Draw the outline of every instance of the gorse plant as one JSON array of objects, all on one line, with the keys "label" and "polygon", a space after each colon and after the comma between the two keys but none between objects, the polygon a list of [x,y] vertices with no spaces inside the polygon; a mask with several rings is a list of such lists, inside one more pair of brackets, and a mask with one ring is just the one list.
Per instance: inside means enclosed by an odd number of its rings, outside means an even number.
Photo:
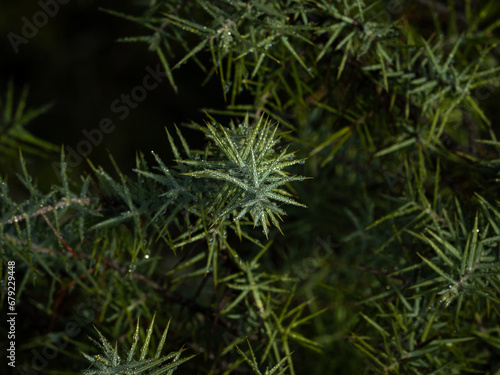
[{"label": "gorse plant", "polygon": [[276,137],[277,125],[272,128],[270,122],[261,117],[255,126],[249,129],[248,115],[244,122],[235,129],[231,129],[231,134],[217,123],[218,129],[207,123],[208,132],[218,148],[225,157],[226,161],[219,162],[199,161],[183,161],[183,163],[205,169],[187,174],[194,177],[202,177],[225,181],[212,205],[215,211],[215,222],[221,222],[224,218],[235,210],[240,210],[233,220],[237,221],[250,212],[255,225],[261,225],[267,237],[269,221],[279,228],[279,223],[276,217],[281,218],[285,213],[275,202],[306,207],[290,198],[290,194],[277,188],[293,181],[302,181],[304,177],[288,176],[282,169],[298,163],[303,164],[305,160],[293,160],[293,153],[289,153],[287,147],[277,155],[278,138]]},{"label": "gorse plant", "polygon": [[[23,175],[19,177],[30,193],[30,199],[20,204],[10,199],[7,189],[3,189],[3,217],[9,218],[2,221],[2,240],[6,248],[31,267],[27,274],[38,275],[37,263],[57,278],[51,269],[58,269],[64,263],[68,273],[83,271],[93,285],[98,285],[94,274],[102,271],[102,266],[110,267],[123,276],[129,275],[125,284],[133,285],[137,280],[146,281],[137,270],[149,263],[152,248],[163,242],[174,250],[192,244],[207,243],[207,250],[166,272],[172,286],[188,278],[212,274],[215,284],[221,284],[235,295],[221,311],[233,319],[257,322],[264,318],[266,330],[261,333],[269,336],[268,348],[262,359],[269,358],[271,347],[276,357],[276,363],[291,362],[288,344],[283,350],[276,342],[288,339],[289,335],[305,345],[317,345],[299,334],[288,330],[277,338],[273,328],[289,317],[284,315],[276,322],[271,310],[283,299],[294,296],[278,284],[296,281],[268,274],[259,270],[258,260],[269,248],[270,243],[263,245],[245,229],[245,214],[250,211],[256,225],[261,225],[267,236],[270,216],[272,222],[279,225],[275,216],[283,215],[285,211],[270,200],[302,206],[279,187],[290,182],[303,179],[285,173],[283,169],[303,161],[293,160],[293,153],[281,148],[276,125],[271,128],[271,122],[262,118],[254,125],[249,124],[247,119],[237,128],[227,129],[215,122],[205,128],[196,125],[216,143],[202,151],[191,150],[181,132],[177,130],[185,155],[194,159],[183,159],[173,137],[166,132],[179,168],[169,169],[156,153],[157,171],[150,170],[142,155],[137,158],[137,182],[124,176],[112,158],[119,177],[118,182],[101,168],[91,165],[97,180],[86,176],[80,194],[74,194],[70,188],[64,154],[61,154],[61,186],[54,186],[49,194],[42,194],[32,181],[22,159]],[[139,373],[147,371],[152,374],[170,373],[186,360],[179,361],[180,352],[153,360],[145,359],[144,355],[153,331],[151,324],[140,358],[132,361],[133,349],[129,352],[128,361],[121,361],[116,348],[112,350],[100,333],[103,355],[94,357],[86,355],[95,368],[87,373]],[[45,260],[35,253],[35,266],[31,260],[33,256],[31,231],[42,223],[46,223],[59,243],[60,252],[50,248],[43,251]],[[260,249],[251,262],[244,262],[237,250],[232,248],[227,239],[227,230],[232,230],[240,236],[251,239]],[[156,292],[172,298],[169,290],[148,279],[147,284]],[[206,266],[186,274],[179,273],[205,259]],[[121,268],[125,248],[130,256],[128,271]],[[230,275],[224,270],[228,261],[241,271]],[[85,269],[88,262],[96,263],[95,250],[100,253],[97,268]],[[233,222],[221,218],[239,210]],[[49,241],[50,234],[36,237],[38,243]],[[174,363],[157,367],[162,363],[175,357]],[[240,337],[231,340],[230,348],[239,343]],[[136,332],[132,348],[136,347],[138,336]],[[237,305],[244,302],[246,306],[243,311]],[[102,295],[114,292],[101,291],[96,293]],[[281,359],[280,352],[285,351],[285,359]],[[222,268],[224,277],[219,279],[219,273]],[[115,238],[112,245],[106,238]],[[295,311],[300,316],[303,307]],[[228,251],[229,259],[221,253]],[[24,207],[33,207],[25,212]],[[222,187],[217,180],[223,180]],[[49,217],[53,215],[54,225]]]},{"label": "gorse plant", "polygon": [[139,338],[139,321],[137,321],[136,330],[134,334],[134,341],[125,361],[123,361],[119,354],[116,346],[113,348],[103,335],[97,330],[101,343],[94,341],[104,354],[105,358],[99,355],[94,356],[84,355],[92,364],[95,370],[87,370],[82,373],[86,375],[111,374],[148,374],[161,375],[165,374],[170,375],[176,370],[178,366],[187,361],[193,357],[180,358],[183,350],[171,353],[165,356],[161,357],[160,356],[166,339],[169,323],[165,329],[160,342],[157,348],[154,358],[150,359],[146,358],[148,351],[154,324],[154,317],[150,325],[138,359],[133,358],[136,350]]},{"label": "gorse plant", "polygon": [[[16,259],[21,279],[17,298],[50,320],[49,329],[28,339],[28,348],[69,338],[77,350],[64,352],[78,364],[71,371],[81,371],[87,358],[92,365],[87,374],[166,374],[177,373],[222,374],[457,374],[462,373],[499,374],[500,241],[498,172],[500,156],[496,89],[500,79],[498,35],[500,4],[494,1],[423,1],[403,2],[264,0],[249,2],[235,0],[187,1],[149,1],[139,16],[106,9],[111,14],[144,27],[145,35],[122,37],[120,41],[145,43],[162,65],[172,90],[180,93],[188,89],[179,83],[178,70],[201,70],[206,77],[200,88],[217,79],[226,108],[203,108],[206,124],[186,123],[181,127],[167,125],[166,143],[174,158],[166,159],[159,149],[146,156],[138,152],[133,173],[124,173],[110,154],[113,173],[89,160],[90,172],[79,179],[70,176],[61,151],[60,183],[46,193],[39,190],[25,163],[28,152],[21,154],[20,182],[26,187],[26,198],[12,199],[3,174],[0,187],[0,239],[3,260]],[[60,324],[69,318],[85,329],[93,324],[98,328],[100,354],[91,355],[87,338],[67,336]],[[136,322],[139,316],[152,322],[144,335]],[[204,134],[205,144],[196,146],[187,134]],[[4,119],[12,119],[12,103],[2,106]],[[152,323],[169,327],[169,341]],[[133,348],[121,359],[117,346],[128,346]],[[135,359],[140,334],[145,344]],[[163,348],[176,350],[162,357]],[[149,346],[157,354],[147,357]],[[115,348],[104,337],[113,337]]]}]

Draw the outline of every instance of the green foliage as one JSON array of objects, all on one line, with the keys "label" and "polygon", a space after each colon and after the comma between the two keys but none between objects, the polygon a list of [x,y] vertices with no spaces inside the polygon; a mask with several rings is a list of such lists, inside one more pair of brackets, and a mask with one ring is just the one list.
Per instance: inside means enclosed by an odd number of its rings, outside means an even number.
[{"label": "green foliage", "polygon": [[285,213],[274,201],[305,207],[287,196],[291,194],[277,188],[293,181],[302,181],[304,177],[289,176],[282,170],[297,163],[303,164],[304,160],[293,160],[293,153],[289,153],[286,148],[277,155],[275,149],[279,140],[276,136],[277,126],[272,129],[270,123],[261,117],[255,126],[249,129],[248,115],[243,124],[236,129],[231,129],[231,134],[218,123],[218,129],[207,123],[208,132],[218,148],[224,154],[226,161],[221,162],[197,161],[183,161],[183,163],[204,169],[200,171],[191,172],[187,174],[194,177],[202,177],[225,181],[212,205],[215,211],[215,223],[223,221],[225,216],[238,209],[238,213],[233,220],[238,221],[250,212],[255,225],[261,225],[267,237],[269,221],[279,228],[279,223],[276,217],[281,218]]},{"label": "green foliage", "polygon": [[[214,285],[226,289],[227,305],[218,312],[223,317],[248,324],[249,332],[267,337],[267,347],[261,361],[280,360],[283,351],[293,375],[288,339],[295,340],[303,345],[318,348],[318,344],[291,330],[307,321],[308,317],[295,321],[303,312],[305,304],[278,317],[273,311],[286,299],[288,307],[294,294],[280,285],[297,281],[261,271],[258,261],[269,249],[271,242],[262,245],[241,220],[250,209],[256,224],[262,223],[267,236],[268,230],[267,215],[284,214],[270,199],[302,206],[277,187],[302,178],[287,175],[283,170],[299,162],[285,148],[281,151],[276,125],[271,129],[270,121],[262,119],[254,125],[245,122],[238,128],[226,129],[219,124],[205,128],[195,125],[214,141],[215,147],[208,146],[204,151],[191,150],[181,132],[177,131],[185,154],[194,159],[183,159],[172,136],[167,133],[178,167],[170,170],[154,152],[158,166],[151,170],[142,155],[137,156],[137,180],[125,176],[111,156],[118,178],[114,178],[100,167],[90,164],[96,178],[85,177],[79,193],[74,193],[70,187],[64,153],[61,154],[61,184],[45,194],[40,191],[30,176],[21,157],[22,175],[18,176],[29,193],[30,199],[19,204],[10,198],[4,181],[2,181],[2,216],[0,238],[6,250],[29,266],[25,278],[34,278],[45,271],[59,282],[63,282],[57,270],[64,270],[81,282],[77,274],[83,272],[97,298],[123,293],[133,299],[135,281],[144,279],[141,272],[154,273],[161,257],[151,257],[151,250],[165,244],[174,251],[190,244],[206,244],[205,250],[168,271],[165,287],[149,279],[150,292],[170,295],[182,281],[213,275]],[[155,374],[168,367],[155,368],[163,359],[145,360],[143,348],[140,360],[120,362],[116,349],[112,351],[101,335],[103,357],[87,357],[98,370],[108,373],[136,372],[150,370]],[[241,254],[228,241],[228,230],[252,241],[257,247],[257,255],[249,262],[244,261]],[[220,219],[220,206],[227,213],[242,207],[236,222]],[[98,275],[105,277],[109,290],[98,290]],[[241,340],[236,335],[226,348],[234,348]],[[31,236],[47,224],[51,231]],[[148,346],[153,330],[150,326],[144,348]],[[121,281],[117,277],[116,272],[130,276]],[[129,314],[121,312],[120,326]],[[55,239],[60,251],[50,245]],[[227,274],[226,267],[232,267],[235,272]],[[291,319],[291,325],[286,329],[282,326]],[[205,259],[207,263],[201,267],[197,264]],[[128,272],[119,265],[128,264]],[[191,267],[196,268],[188,273],[182,272]],[[112,301],[108,307],[114,309]]]},{"label": "green foliage", "polygon": [[[100,355],[92,356],[82,353],[91,363],[96,370],[87,370],[82,373],[85,375],[112,374],[127,374],[170,375],[183,363],[194,357],[194,355],[186,358],[180,358],[183,351],[182,349],[176,352],[169,353],[167,356],[160,357],[167,334],[170,321],[165,329],[160,342],[157,348],[155,356],[148,360],[146,356],[149,350],[149,346],[154,326],[154,317],[153,317],[137,361],[134,358],[139,338],[139,320],[138,320],[131,349],[127,355],[126,361],[122,362],[118,352],[117,345],[113,348],[103,335],[96,329],[99,335],[100,343],[92,339],[96,345],[102,350],[103,356]],[[169,364],[165,362],[172,360]]]},{"label": "green foliage", "polygon": [[[261,371],[259,370],[257,362],[253,351],[250,344],[247,340],[250,351],[251,359],[249,358],[237,347],[237,349],[240,354],[252,369],[256,375],[262,375]],[[275,374],[277,375],[284,374],[288,367],[283,367],[289,355],[283,358],[279,363],[270,370],[267,368],[264,375],[271,375]]]},{"label": "green foliage", "polygon": [[[3,259],[17,258],[23,277],[18,294],[31,303],[41,316],[59,316],[58,304],[76,288],[72,298],[96,307],[93,319],[75,318],[82,328],[92,323],[99,327],[101,357],[86,356],[98,370],[107,373],[170,373],[183,360],[178,372],[208,374],[299,374],[312,373],[419,374],[499,373],[500,240],[498,175],[500,155],[496,90],[500,81],[498,35],[499,2],[397,2],[279,0],[247,2],[233,0],[202,1],[151,1],[141,16],[105,11],[147,28],[147,35],[123,37],[121,41],[145,43],[163,65],[173,91],[189,90],[176,83],[176,69],[201,69],[208,80],[218,79],[226,109],[204,108],[207,124],[185,123],[186,131],[167,127],[168,147],[175,158],[169,161],[153,151],[154,167],[142,153],[137,153],[135,175],[122,172],[111,155],[114,174],[89,162],[92,173],[78,180],[68,175],[63,152],[61,156],[61,184],[44,193],[32,181],[22,155],[20,180],[30,198],[15,202],[2,179],[0,186],[0,239]],[[190,348],[197,356],[180,358],[183,349],[160,358],[166,333],[155,335],[151,322],[139,359],[132,360],[138,340],[139,324],[127,360],[119,363],[117,347],[113,349],[103,336],[119,338],[130,336],[129,330],[138,315],[153,320],[152,312],[164,307],[174,316],[170,345]],[[206,145],[194,150],[189,130],[205,135]],[[153,360],[144,357],[150,342],[158,349]],[[82,353],[87,341],[75,338],[75,344]],[[35,337],[26,345],[37,346]]]},{"label": "green foliage", "polygon": [[14,94],[14,84],[11,79],[7,87],[5,97],[0,98],[0,155],[2,168],[5,168],[9,162],[11,162],[17,158],[19,148],[34,155],[47,157],[51,152],[60,150],[56,146],[34,136],[29,132],[25,128],[32,120],[49,110],[52,105],[45,105],[41,107],[32,109],[26,108],[28,92],[27,88],[24,89],[17,105],[15,105]]}]

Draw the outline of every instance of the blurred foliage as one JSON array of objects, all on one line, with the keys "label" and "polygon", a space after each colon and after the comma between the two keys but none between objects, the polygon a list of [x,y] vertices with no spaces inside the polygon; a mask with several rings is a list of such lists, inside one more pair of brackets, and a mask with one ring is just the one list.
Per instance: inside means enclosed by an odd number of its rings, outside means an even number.
[{"label": "blurred foliage", "polygon": [[51,106],[48,104],[38,108],[27,108],[28,88],[24,89],[18,102],[16,104],[13,81],[11,80],[8,85],[6,95],[0,99],[0,112],[2,116],[0,119],[0,167],[3,171],[10,164],[17,162],[20,149],[30,154],[47,158],[56,155],[60,148],[35,136],[26,130],[26,127],[31,120],[39,116],[49,110]]}]

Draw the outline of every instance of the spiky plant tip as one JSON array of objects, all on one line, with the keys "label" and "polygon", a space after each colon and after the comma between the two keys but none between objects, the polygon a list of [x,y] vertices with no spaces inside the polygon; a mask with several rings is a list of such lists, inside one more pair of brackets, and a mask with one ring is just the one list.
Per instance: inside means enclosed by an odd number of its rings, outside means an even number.
[{"label": "spiky plant tip", "polygon": [[243,219],[249,212],[253,220],[254,226],[261,226],[266,237],[272,224],[281,231],[277,217],[281,220],[281,216],[287,213],[277,206],[284,203],[301,207],[307,207],[293,199],[292,195],[286,191],[278,188],[293,181],[301,181],[307,177],[292,175],[284,169],[297,164],[303,164],[305,159],[294,160],[294,152],[288,152],[289,145],[278,153],[280,138],[276,136],[278,124],[272,127],[270,120],[262,116],[256,124],[250,128],[246,119],[243,124],[236,128],[229,129],[212,119],[212,123],[206,122],[206,134],[214,143],[219,152],[214,153],[214,160],[178,160],[197,169],[183,174],[198,178],[205,178],[222,181],[218,194],[214,197],[211,207],[214,219],[212,224],[221,222],[232,214],[234,222]]},{"label": "spiky plant tip", "polygon": [[133,336],[133,345],[128,353],[125,362],[119,357],[117,343],[113,348],[97,328],[94,327],[98,333],[101,343],[91,338],[90,339],[103,351],[103,355],[98,355],[92,356],[82,353],[95,369],[91,369],[84,371],[83,375],[114,374],[141,374],[148,375],[152,374],[157,375],[171,374],[178,366],[194,357],[194,355],[180,359],[181,354],[186,350],[184,346],[179,350],[162,357],[160,356],[165,340],[170,323],[170,319],[167,324],[155,354],[153,358],[146,358],[149,348],[151,337],[153,331],[155,314],[147,331],[143,346],[140,350],[138,359],[134,359],[139,338],[139,319],[137,322],[136,329]]}]

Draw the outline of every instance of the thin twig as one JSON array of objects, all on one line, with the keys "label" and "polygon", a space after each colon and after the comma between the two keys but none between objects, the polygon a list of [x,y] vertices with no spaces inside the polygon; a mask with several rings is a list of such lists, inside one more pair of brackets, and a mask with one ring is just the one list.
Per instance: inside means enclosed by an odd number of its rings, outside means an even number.
[{"label": "thin twig", "polygon": [[37,216],[44,215],[45,213],[54,211],[58,209],[63,208],[67,206],[72,203],[75,203],[81,205],[86,205],[90,204],[91,200],[90,198],[71,198],[66,200],[58,202],[55,206],[45,206],[41,208],[29,216],[25,214],[19,215],[14,216],[4,222],[0,222],[0,225],[12,224],[13,223],[25,220],[28,218],[36,217]]},{"label": "thin twig", "polygon": [[41,213],[42,216],[53,232],[62,244],[78,259],[80,259],[79,257],[74,251],[60,235],[56,230],[50,221],[45,214],[46,213]]}]

